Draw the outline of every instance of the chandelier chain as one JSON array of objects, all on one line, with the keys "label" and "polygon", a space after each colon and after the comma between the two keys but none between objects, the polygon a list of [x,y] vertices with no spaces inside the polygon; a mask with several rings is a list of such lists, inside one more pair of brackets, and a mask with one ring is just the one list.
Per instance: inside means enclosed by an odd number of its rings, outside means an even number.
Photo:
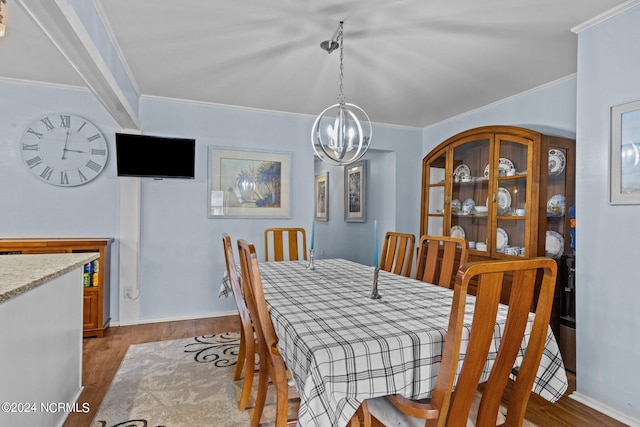
[{"label": "chandelier chain", "polygon": [[340,30],[337,38],[340,44],[340,76],[339,74],[340,81],[338,101],[340,105],[344,105],[345,101],[343,91],[343,60],[344,56],[343,51],[344,42],[343,33],[343,21],[340,24]]}]

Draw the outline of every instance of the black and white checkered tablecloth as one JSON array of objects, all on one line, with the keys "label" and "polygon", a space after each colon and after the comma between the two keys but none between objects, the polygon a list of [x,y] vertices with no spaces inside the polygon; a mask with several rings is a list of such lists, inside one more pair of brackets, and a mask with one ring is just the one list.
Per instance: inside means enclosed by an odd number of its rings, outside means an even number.
[{"label": "black and white checkered tablecloth", "polygon": [[[451,290],[382,271],[379,276],[379,291],[383,299],[369,299],[374,268],[340,259],[314,260],[316,270],[308,270],[306,261],[260,263],[260,268],[267,301],[279,341],[279,348],[299,387],[301,399],[298,421],[302,427],[345,426],[365,398],[398,393],[410,398],[429,398],[438,372],[444,336],[447,329],[452,296]],[[557,343],[550,328],[546,346],[533,391],[550,401],[558,400],[569,386]],[[504,309],[499,316],[487,372],[497,349],[506,311]],[[468,321],[470,325],[474,298],[468,297]]]}]

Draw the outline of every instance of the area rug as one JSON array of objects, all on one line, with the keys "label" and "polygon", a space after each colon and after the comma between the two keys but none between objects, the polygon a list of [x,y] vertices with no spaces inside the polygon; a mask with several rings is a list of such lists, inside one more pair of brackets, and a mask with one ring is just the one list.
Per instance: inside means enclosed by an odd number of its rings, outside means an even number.
[{"label": "area rug", "polygon": [[[91,427],[248,427],[252,416],[258,376],[254,380],[253,389],[246,410],[240,411],[237,405],[242,387],[242,380],[234,382],[233,378],[239,347],[239,333],[225,333],[185,339],[155,342],[130,346],[92,422]],[[276,403],[271,386],[260,426],[274,426]],[[292,420],[297,415],[298,403],[289,404],[289,416]],[[524,427],[537,427],[525,419]]]},{"label": "area rug", "polygon": [[[234,382],[233,377],[239,346],[239,333],[226,333],[193,338],[149,343],[130,346],[91,425],[93,427],[192,427],[196,426],[249,427],[253,411],[256,377],[254,381],[254,391],[247,410],[239,411],[237,404],[243,381]],[[267,426],[275,414],[275,396],[269,395],[263,418],[266,422],[260,424]],[[297,412],[297,407],[290,409]]]}]

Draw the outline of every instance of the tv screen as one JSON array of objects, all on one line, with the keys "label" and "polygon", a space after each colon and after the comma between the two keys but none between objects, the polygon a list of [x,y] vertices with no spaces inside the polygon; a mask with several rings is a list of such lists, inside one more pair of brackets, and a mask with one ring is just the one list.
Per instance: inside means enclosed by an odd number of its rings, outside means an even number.
[{"label": "tv screen", "polygon": [[117,176],[164,178],[178,178],[193,179],[195,166],[195,139],[162,137],[158,136],[116,133],[116,148]]}]

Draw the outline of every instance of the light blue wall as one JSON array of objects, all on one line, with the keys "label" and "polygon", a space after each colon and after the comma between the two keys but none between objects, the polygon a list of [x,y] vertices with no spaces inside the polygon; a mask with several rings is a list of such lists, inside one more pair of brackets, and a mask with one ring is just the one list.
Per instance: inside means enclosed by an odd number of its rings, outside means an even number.
[{"label": "light blue wall", "polygon": [[[220,236],[225,231],[232,239],[243,238],[255,243],[259,258],[264,259],[263,230],[270,226],[298,226],[306,228],[309,235],[313,217],[314,157],[310,142],[310,131],[314,117],[262,112],[219,107],[196,103],[176,102],[144,98],[141,102],[142,133],[196,138],[196,179],[192,181],[142,180],[141,289],[140,314],[143,319],[161,318],[234,311],[236,307],[231,299],[221,300],[217,297],[219,283],[225,268]],[[373,144],[378,150],[387,148],[412,165],[411,170],[396,167],[394,154],[366,154],[369,160],[370,220],[365,224],[345,224],[342,213],[342,188],[330,188],[330,217],[328,222],[316,224],[316,250],[320,257],[342,257],[371,264],[373,251],[370,256],[363,248],[373,243],[373,218],[379,218],[379,227],[397,228],[397,224],[417,230],[418,204],[415,195],[419,191],[420,163],[420,130],[382,126],[375,126]],[[208,167],[207,162],[207,147],[212,145],[245,149],[292,152],[291,219],[208,219],[206,212]],[[342,167],[330,171],[330,186],[341,185]],[[398,200],[409,200],[406,211],[396,215],[394,206]],[[386,188],[385,200],[379,200],[374,193],[379,188]],[[401,179],[404,185],[391,185]]]},{"label": "light blue wall", "polygon": [[[113,151],[113,135],[117,129],[114,121],[106,112],[102,106],[88,90],[11,84],[0,82],[0,169],[0,237],[117,237],[119,226],[119,182],[115,175],[115,155]],[[46,114],[58,112],[77,113],[96,124],[110,144],[111,152],[105,170],[90,184],[78,187],[64,188],[46,184],[31,175],[21,158],[19,143],[22,134],[30,122]],[[116,240],[112,250],[112,263],[114,282],[117,287],[118,245]],[[117,318],[118,309],[117,292],[112,293],[111,306],[113,315]]]},{"label": "light blue wall", "polygon": [[[263,257],[263,229],[269,226],[301,226],[310,231],[313,215],[314,157],[310,142],[310,131],[314,118],[292,114],[281,114],[192,103],[143,98],[140,102],[140,115],[143,134],[196,138],[196,175],[194,180],[141,180],[140,321],[176,319],[236,312],[233,299],[220,300],[217,295],[224,268],[220,237],[223,232],[229,233],[233,239],[244,238],[255,243],[260,257]],[[50,87],[2,82],[0,88],[0,159],[0,237],[114,237],[111,272],[111,317],[116,323],[119,319],[119,249],[120,179],[116,176],[115,155],[115,133],[121,131],[89,91],[64,87]],[[327,257],[339,256],[372,264],[372,250],[362,249],[373,244],[373,218],[378,219],[380,230],[397,229],[417,231],[420,181],[421,129],[375,125],[373,144],[376,150],[366,155],[369,160],[370,220],[364,224],[345,224],[342,214],[342,168],[331,173],[331,182],[340,186],[331,192],[331,221],[317,224],[316,247]],[[208,219],[207,214],[207,148],[211,145],[250,149],[292,152],[291,219]],[[71,188],[61,188],[43,183],[31,175],[21,160],[19,148],[20,135],[32,120],[53,112],[68,112],[82,115],[96,124],[109,142],[111,153],[106,168],[98,178],[87,185]]]},{"label": "light blue wall", "polygon": [[[313,120],[307,117],[225,108],[196,103],[174,102],[143,98],[141,102],[141,115],[142,131],[147,134],[196,138],[196,180],[142,180],[141,266],[140,285],[141,289],[140,314],[142,319],[164,318],[230,311],[236,310],[232,299],[221,300],[217,297],[220,280],[225,268],[220,235],[226,231],[234,240],[243,238],[254,243],[261,259],[263,258],[263,229],[269,227],[301,226],[309,229],[313,215],[313,152],[307,140]],[[211,219],[207,218],[208,146],[231,147],[241,149],[270,150],[292,153],[291,219],[237,219],[221,218]]]},{"label": "light blue wall", "polygon": [[610,135],[610,107],[640,99],[640,57],[638,49],[640,38],[640,5],[579,33],[578,70],[577,180],[576,193],[577,208],[577,300],[576,304],[578,392],[609,405],[636,418],[635,425],[640,425],[640,370],[636,368],[640,355],[640,316],[637,303],[640,299],[640,281],[637,270],[640,252],[640,205],[613,206],[608,204],[608,155]]},{"label": "light blue wall", "polygon": [[489,125],[512,125],[524,127],[555,135],[575,138],[576,110],[576,76],[571,76],[523,94],[495,103],[426,128],[424,132],[424,151],[425,155],[434,147],[451,136],[468,129]]},{"label": "light blue wall", "polygon": [[382,240],[386,231],[400,231],[419,235],[420,192],[421,184],[421,130],[406,128],[395,128],[387,126],[375,126],[372,141],[373,148],[363,157],[367,162],[367,223],[344,222],[344,168],[316,161],[315,168],[316,173],[329,172],[329,222],[316,222],[316,251],[320,257],[338,257],[350,259],[368,265],[373,265],[374,257],[374,220],[378,222],[378,246],[382,249]]}]

